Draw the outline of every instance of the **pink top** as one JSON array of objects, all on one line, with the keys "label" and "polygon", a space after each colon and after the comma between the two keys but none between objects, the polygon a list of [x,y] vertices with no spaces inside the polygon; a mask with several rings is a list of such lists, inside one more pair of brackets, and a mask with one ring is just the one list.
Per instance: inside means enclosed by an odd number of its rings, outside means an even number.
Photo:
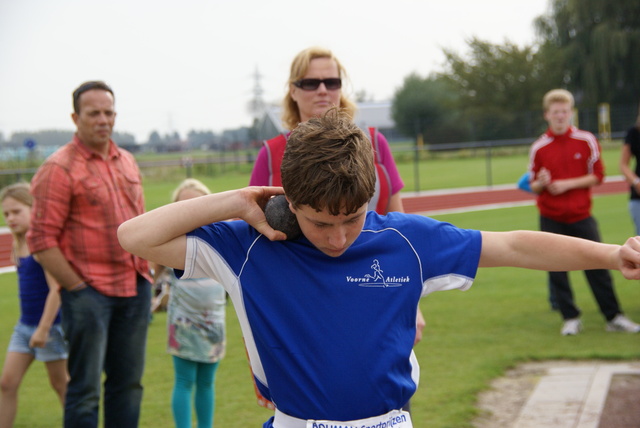
[{"label": "pink top", "polygon": [[[398,172],[396,164],[391,152],[388,142],[382,133],[378,132],[378,143],[380,160],[388,172],[391,182],[391,194],[393,195],[402,190],[404,184]],[[255,161],[249,184],[252,186],[269,186],[269,161],[267,152],[264,145],[260,150]]]}]

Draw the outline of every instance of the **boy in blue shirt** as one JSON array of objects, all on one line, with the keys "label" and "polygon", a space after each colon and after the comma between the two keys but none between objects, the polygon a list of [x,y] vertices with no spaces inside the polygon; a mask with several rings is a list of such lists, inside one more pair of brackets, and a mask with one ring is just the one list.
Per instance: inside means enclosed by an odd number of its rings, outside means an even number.
[{"label": "boy in blue shirt", "polygon": [[[412,350],[415,333],[415,313],[420,298],[435,291],[470,288],[478,267],[512,266],[543,270],[620,269],[627,278],[640,279],[640,240],[632,237],[623,247],[534,231],[490,232],[463,229],[422,216],[400,213],[383,216],[367,211],[367,204],[374,192],[375,178],[372,148],[365,135],[349,118],[335,110],[299,125],[291,134],[282,165],[283,187],[251,187],[215,194],[162,207],[125,222],[118,231],[122,246],[133,254],[176,269],[182,278],[211,276],[224,286],[232,299],[242,327],[256,383],[262,394],[276,405],[275,416],[264,424],[264,428],[304,428],[337,425],[345,427],[393,426],[397,428],[412,428],[410,414],[401,410],[417,389],[419,370]],[[304,236],[287,242],[285,234],[269,227],[262,209],[270,198],[284,192]],[[223,221],[236,218],[244,221]]]}]

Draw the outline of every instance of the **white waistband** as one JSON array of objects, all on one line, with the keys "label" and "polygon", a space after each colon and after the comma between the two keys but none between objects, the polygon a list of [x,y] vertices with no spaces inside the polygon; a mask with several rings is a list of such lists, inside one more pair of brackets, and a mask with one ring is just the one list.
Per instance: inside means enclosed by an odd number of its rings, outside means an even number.
[{"label": "white waistband", "polygon": [[273,426],[275,428],[306,428],[306,420],[295,418],[288,415],[276,409],[274,417]]},{"label": "white waistband", "polygon": [[292,417],[276,409],[273,424],[273,428],[355,428],[413,428],[409,412],[398,410],[394,410],[386,414],[364,419],[349,421],[306,420]]}]

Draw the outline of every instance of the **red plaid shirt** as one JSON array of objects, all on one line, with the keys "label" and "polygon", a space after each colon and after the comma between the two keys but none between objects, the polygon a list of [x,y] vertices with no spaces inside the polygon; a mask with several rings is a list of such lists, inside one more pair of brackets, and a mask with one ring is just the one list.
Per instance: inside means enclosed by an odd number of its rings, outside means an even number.
[{"label": "red plaid shirt", "polygon": [[129,152],[119,148],[111,141],[108,155],[106,159],[91,151],[75,135],[73,140],[54,153],[43,163],[32,180],[31,191],[34,198],[31,226],[27,236],[28,244],[32,253],[58,246],[73,268],[84,280],[101,293],[108,296],[127,297],[136,295],[137,272],[149,279],[147,262],[124,251],[117,240],[117,228],[123,222],[144,212],[144,201],[140,173],[134,158]]}]

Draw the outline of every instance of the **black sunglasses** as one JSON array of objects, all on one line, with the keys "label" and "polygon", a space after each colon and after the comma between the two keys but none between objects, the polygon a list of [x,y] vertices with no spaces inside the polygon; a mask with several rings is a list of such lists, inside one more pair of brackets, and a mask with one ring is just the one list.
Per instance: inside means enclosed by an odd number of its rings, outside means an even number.
[{"label": "black sunglasses", "polygon": [[336,90],[341,88],[342,82],[340,78],[316,79],[311,78],[307,79],[301,79],[292,83],[297,87],[307,91],[317,90],[321,83],[324,83],[326,90]]}]

